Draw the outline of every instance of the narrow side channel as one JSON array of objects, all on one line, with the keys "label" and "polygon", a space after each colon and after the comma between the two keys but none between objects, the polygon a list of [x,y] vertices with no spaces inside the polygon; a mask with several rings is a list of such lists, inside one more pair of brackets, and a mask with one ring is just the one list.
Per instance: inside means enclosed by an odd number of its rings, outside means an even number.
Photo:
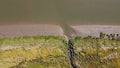
[{"label": "narrow side channel", "polygon": [[68,38],[68,45],[67,43],[68,47],[68,55],[70,60],[71,68],[76,68],[76,66],[74,62],[74,50],[73,45],[70,38]]}]

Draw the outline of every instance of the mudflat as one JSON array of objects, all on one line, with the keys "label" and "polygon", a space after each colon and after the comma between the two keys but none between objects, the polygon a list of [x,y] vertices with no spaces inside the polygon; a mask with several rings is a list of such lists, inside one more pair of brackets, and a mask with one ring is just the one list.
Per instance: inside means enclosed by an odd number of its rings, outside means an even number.
[{"label": "mudflat", "polygon": [[[22,24],[16,25],[18,24],[13,24],[11,25],[0,25],[0,37],[7,37],[22,36],[29,36],[40,35],[49,36],[47,35],[61,36],[65,36],[65,30],[63,30],[68,27],[65,27],[65,28],[60,26],[61,25],[49,24]],[[120,25],[70,25],[71,29],[70,29],[67,31],[66,32],[70,32],[68,31],[72,30],[72,33],[70,35],[74,37],[75,36],[89,36],[87,35],[92,36],[98,37],[101,31],[102,32],[108,34],[120,34]]]},{"label": "mudflat", "polygon": [[0,25],[0,37],[6,37],[21,36],[27,36],[40,35],[44,35],[44,36],[48,35],[52,35],[57,36],[55,35],[63,36],[63,31],[61,27],[57,25],[43,24],[22,24],[24,25],[20,24],[18,25],[16,24],[14,25]]},{"label": "mudflat", "polygon": [[89,36],[87,35],[91,36],[98,37],[101,31],[102,32],[108,34],[120,34],[120,25],[73,25],[70,27],[74,29],[75,32],[76,30],[76,33],[72,35],[75,36]]}]

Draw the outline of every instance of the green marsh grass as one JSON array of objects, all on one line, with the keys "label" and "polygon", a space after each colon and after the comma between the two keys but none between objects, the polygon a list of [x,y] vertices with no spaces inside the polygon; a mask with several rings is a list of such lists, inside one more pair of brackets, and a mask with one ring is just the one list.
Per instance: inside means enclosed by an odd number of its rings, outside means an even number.
[{"label": "green marsh grass", "polygon": [[10,68],[8,67],[15,68],[33,68],[35,65],[35,68],[68,68],[70,67],[69,63],[69,59],[67,55],[66,54],[67,46],[65,42],[64,41],[61,36],[25,36],[21,37],[17,37],[5,38],[1,38],[0,41],[0,68]]},{"label": "green marsh grass", "polygon": [[[0,41],[0,68],[70,68],[69,58],[67,54],[67,42],[60,36],[24,36],[22,37],[1,38]],[[84,37],[76,37],[71,39],[71,41],[72,41],[75,54],[74,58],[74,62],[77,67],[78,68],[119,68],[120,66],[120,40],[112,37],[105,38],[105,34],[101,33],[100,38],[90,37],[92,36]]]},{"label": "green marsh grass", "polygon": [[77,67],[78,68],[119,68],[120,66],[120,62],[119,64],[120,60],[120,40],[117,40],[113,39],[115,40],[104,38],[96,38],[89,36],[87,37],[77,37],[73,39],[72,40],[75,53],[74,61]]}]

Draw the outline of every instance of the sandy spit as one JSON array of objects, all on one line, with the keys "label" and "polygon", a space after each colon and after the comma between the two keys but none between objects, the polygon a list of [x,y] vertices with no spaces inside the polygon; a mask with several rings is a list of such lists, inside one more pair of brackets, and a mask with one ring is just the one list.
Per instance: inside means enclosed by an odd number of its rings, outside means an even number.
[{"label": "sandy spit", "polygon": [[115,34],[120,34],[120,25],[72,25],[71,28],[72,28],[76,31],[75,35],[73,32],[72,36],[88,36],[89,35],[90,36],[99,37],[100,32],[101,32],[108,34],[112,34],[110,33]]},{"label": "sandy spit", "polygon": [[22,36],[27,36],[42,35],[46,35],[44,36],[48,35],[52,35],[57,36],[57,35],[62,36],[64,35],[64,33],[61,27],[57,25],[43,24],[22,24],[24,25],[20,24],[19,25],[15,24],[17,25],[0,25],[0,37],[7,37]]},{"label": "sandy spit", "polygon": [[[57,36],[57,35],[61,36],[65,36],[64,33],[63,28],[58,25],[50,24],[18,24],[20,25],[15,24],[15,25],[13,24],[11,25],[0,25],[0,37],[7,37],[22,36],[30,36],[39,35],[43,35],[47,36],[48,35],[52,35]],[[89,36],[87,35],[98,37],[100,32],[106,33],[109,34],[113,33],[118,34],[120,34],[120,25],[70,25],[71,29],[72,27],[73,33],[72,31],[71,36]]]}]

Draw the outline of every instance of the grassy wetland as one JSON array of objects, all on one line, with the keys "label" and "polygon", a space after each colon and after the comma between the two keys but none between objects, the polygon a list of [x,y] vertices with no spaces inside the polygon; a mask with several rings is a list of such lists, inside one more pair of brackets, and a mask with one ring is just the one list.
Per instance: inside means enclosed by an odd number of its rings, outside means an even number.
[{"label": "grassy wetland", "polygon": [[65,42],[61,39],[63,38],[59,36],[54,37],[56,36],[25,36],[23,37],[18,37],[8,38],[4,38],[0,39],[0,68],[70,68],[69,61],[69,60],[66,54],[67,47]]},{"label": "grassy wetland", "polygon": [[[60,36],[23,36],[21,37],[17,37],[1,38],[0,41],[0,68],[71,68],[71,66],[69,56],[67,53],[68,50],[67,41],[65,40]],[[75,37],[71,39],[72,45],[73,43],[74,53],[74,57],[73,63],[75,64],[76,68],[102,68],[119,68],[120,66],[120,43],[119,34],[108,34],[100,33],[100,37],[94,37],[90,36],[84,37]]]},{"label": "grassy wetland", "polygon": [[100,37],[99,38],[91,37],[93,36],[83,37],[77,37],[73,39],[72,39],[74,51],[75,53],[74,62],[77,67],[78,68],[119,68],[120,66],[120,62],[119,64],[120,60],[120,40],[116,39],[119,35],[117,34],[108,34],[100,33]]}]

